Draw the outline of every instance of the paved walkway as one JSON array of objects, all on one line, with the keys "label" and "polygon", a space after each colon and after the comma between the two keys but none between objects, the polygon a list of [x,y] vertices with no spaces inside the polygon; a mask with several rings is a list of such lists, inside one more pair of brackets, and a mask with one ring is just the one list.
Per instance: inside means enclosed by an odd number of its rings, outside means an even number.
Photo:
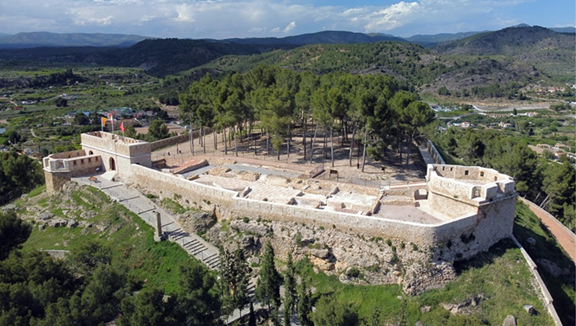
[{"label": "paved walkway", "polygon": [[573,233],[560,222],[549,213],[535,204],[529,201],[519,197],[542,222],[548,229],[553,235],[557,241],[568,254],[573,261],[576,262],[576,235]]},{"label": "paved walkway", "polygon": [[199,236],[193,233],[189,233],[183,230],[178,223],[176,218],[136,190],[131,189],[119,182],[110,181],[101,176],[95,176],[96,181],[91,181],[89,177],[84,177],[72,178],[80,184],[90,185],[99,189],[137,215],[154,229],[156,225],[156,212],[161,213],[162,230],[167,236],[169,240],[178,244],[190,254],[195,257],[211,269],[217,269],[220,262],[218,248],[204,240]]}]

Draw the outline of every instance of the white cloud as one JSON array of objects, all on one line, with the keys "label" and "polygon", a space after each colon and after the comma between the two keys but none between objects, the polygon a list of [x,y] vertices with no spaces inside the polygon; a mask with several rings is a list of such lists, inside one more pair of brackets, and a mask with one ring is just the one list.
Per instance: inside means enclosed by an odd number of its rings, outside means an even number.
[{"label": "white cloud", "polygon": [[[536,2],[545,0],[402,0],[384,1],[387,5],[362,5],[362,1],[352,2],[351,6],[334,6],[315,5],[313,0],[102,0],[38,0],[32,1],[0,1],[0,31],[9,33],[44,30],[56,32],[116,32],[165,37],[220,38],[258,36],[282,33],[286,34],[314,32],[325,29],[371,32],[411,33],[415,32],[428,33],[498,28],[510,21],[520,21],[533,24],[543,24],[517,17],[514,9],[528,2]],[[574,8],[573,0],[557,0]],[[571,17],[556,17],[556,21],[570,21]],[[507,9],[507,14],[502,14]]]},{"label": "white cloud", "polygon": [[414,16],[419,16],[424,8],[420,3],[416,2],[407,3],[403,1],[388,7],[374,12],[367,17],[369,21],[365,26],[366,31],[370,32],[387,31],[403,25],[410,21]]},{"label": "white cloud", "polygon": [[293,21],[289,23],[283,31],[284,33],[288,33],[296,28],[297,26],[295,21]]},{"label": "white cloud", "polygon": [[195,20],[193,16],[194,16],[194,10],[193,6],[185,4],[181,4],[174,7],[177,16],[174,21],[183,22],[194,22]]},{"label": "white cloud", "polygon": [[253,27],[248,30],[249,33],[262,33],[266,31],[267,29],[264,27]]}]

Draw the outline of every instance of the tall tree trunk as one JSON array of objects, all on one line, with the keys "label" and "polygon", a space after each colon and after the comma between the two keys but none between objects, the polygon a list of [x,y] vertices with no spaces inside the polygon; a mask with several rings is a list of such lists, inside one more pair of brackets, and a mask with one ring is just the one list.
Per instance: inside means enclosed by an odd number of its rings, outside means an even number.
[{"label": "tall tree trunk", "polygon": [[218,134],[215,128],[212,133],[213,135],[213,139],[214,151],[218,150],[217,149],[217,136]]},{"label": "tall tree trunk", "polygon": [[331,126],[330,129],[330,133],[331,157],[331,166],[334,167],[334,150],[333,133],[333,126]]},{"label": "tall tree trunk", "polygon": [[202,126],[200,126],[199,131],[198,144],[201,146],[203,146],[202,129]]},{"label": "tall tree trunk", "polygon": [[290,155],[290,148],[291,134],[290,125],[288,125],[288,131],[287,148],[287,156],[289,159]]},{"label": "tall tree trunk", "polygon": [[348,139],[347,130],[347,125],[348,125],[347,121],[343,121],[342,126],[342,137],[341,146],[344,146],[344,144],[347,140]]},{"label": "tall tree trunk", "polygon": [[314,147],[317,134],[318,126],[318,122],[317,122],[315,127],[314,134],[311,144],[310,155],[310,163],[312,163],[314,151]]},{"label": "tall tree trunk", "polygon": [[307,123],[306,122],[306,118],[305,120],[303,116],[302,120],[303,134],[303,140],[302,144],[303,148],[303,159],[306,160],[306,156],[307,152],[306,147],[306,131],[307,133],[306,127]]},{"label": "tall tree trunk", "polygon": [[202,138],[202,143],[203,153],[206,154],[206,134],[205,130],[203,126],[201,126],[200,129],[200,133],[199,138]]},{"label": "tall tree trunk", "polygon": [[227,148],[228,148],[227,144],[226,129],[228,128],[223,128],[223,133],[224,147],[225,155],[227,155]]},{"label": "tall tree trunk", "polygon": [[400,130],[401,129],[398,129],[397,138],[399,154],[400,161],[401,165],[403,160],[402,157],[402,134]]},{"label": "tall tree trunk", "polygon": [[365,163],[366,159],[366,154],[367,136],[367,128],[365,131],[364,137],[363,152],[362,163],[362,167],[361,171],[364,172]]},{"label": "tall tree trunk", "polygon": [[269,137],[268,130],[266,130],[266,147],[267,155],[270,155],[270,147],[269,145],[270,141]]},{"label": "tall tree trunk", "polygon": [[410,153],[410,148],[409,148],[412,144],[412,136],[410,135],[409,141],[406,154],[406,165],[410,164],[409,163]]},{"label": "tall tree trunk", "polygon": [[323,151],[322,160],[323,162],[326,158],[327,150],[327,137],[328,131],[327,133],[327,128],[325,128],[324,131]]},{"label": "tall tree trunk", "polygon": [[353,125],[352,133],[352,137],[350,141],[349,159],[349,166],[352,166],[352,161],[353,147],[355,143],[355,139],[354,141],[356,129],[356,124]]},{"label": "tall tree trunk", "polygon": [[195,155],[194,148],[193,136],[194,136],[193,126],[191,123],[190,130],[190,147],[191,153],[193,156]]},{"label": "tall tree trunk", "polygon": [[234,128],[234,140],[235,152],[235,156],[238,156],[238,150],[237,133],[238,131],[236,125]]}]

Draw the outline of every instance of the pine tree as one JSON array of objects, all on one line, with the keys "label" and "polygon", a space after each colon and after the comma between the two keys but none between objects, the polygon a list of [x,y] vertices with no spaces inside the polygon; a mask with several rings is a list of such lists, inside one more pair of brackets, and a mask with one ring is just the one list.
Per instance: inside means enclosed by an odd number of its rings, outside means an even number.
[{"label": "pine tree", "polygon": [[219,286],[225,308],[229,313],[237,309],[242,310],[248,302],[247,288],[248,286],[250,275],[249,269],[245,258],[243,249],[239,248],[232,252],[223,249],[219,252],[222,258],[220,268],[220,277]]},{"label": "pine tree", "polygon": [[295,272],[291,253],[289,252],[287,262],[287,269],[284,278],[284,287],[285,291],[284,300],[284,313],[285,325],[290,326],[290,318],[294,310],[297,297],[296,287]]},{"label": "pine tree", "polygon": [[256,319],[254,311],[254,309],[252,301],[250,303],[250,310],[249,315],[248,326],[256,326]]},{"label": "pine tree", "polygon": [[302,326],[311,326],[315,325],[311,322],[310,316],[312,309],[311,297],[311,293],[306,283],[305,278],[302,278],[301,283],[299,294],[300,299],[298,303],[298,315]]},{"label": "pine tree", "polygon": [[281,275],[280,275],[275,266],[274,258],[275,256],[274,251],[270,242],[266,244],[262,261],[262,266],[259,272],[259,277],[256,292],[256,296],[260,302],[267,305],[270,310],[273,307],[277,308],[280,304],[280,288],[282,281]]}]

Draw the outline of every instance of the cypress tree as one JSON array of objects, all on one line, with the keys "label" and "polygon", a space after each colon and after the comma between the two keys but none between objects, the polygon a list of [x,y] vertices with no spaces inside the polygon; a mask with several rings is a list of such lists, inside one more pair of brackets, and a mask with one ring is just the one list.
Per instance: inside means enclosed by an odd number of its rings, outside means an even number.
[{"label": "cypress tree", "polygon": [[282,281],[281,275],[280,275],[275,266],[274,258],[275,256],[274,251],[270,242],[267,242],[264,252],[262,262],[262,266],[259,272],[259,276],[256,291],[256,296],[260,302],[267,305],[270,310],[273,306],[276,308],[280,306],[280,288]]}]

